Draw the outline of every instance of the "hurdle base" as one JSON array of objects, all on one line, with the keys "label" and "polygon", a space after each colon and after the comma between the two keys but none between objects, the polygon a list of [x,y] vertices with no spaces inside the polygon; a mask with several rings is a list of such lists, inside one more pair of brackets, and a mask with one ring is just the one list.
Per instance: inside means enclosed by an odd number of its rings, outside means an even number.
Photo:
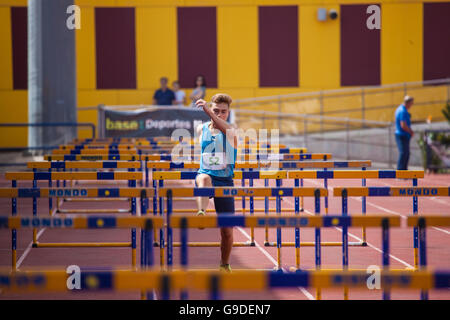
[{"label": "hurdle base", "polygon": [[[195,200],[199,197],[173,197],[174,200]],[[265,200],[265,197],[259,197],[253,196],[253,200],[256,201],[261,201]],[[237,200],[241,200],[244,198],[249,199],[250,197],[251,196],[241,197],[242,196],[238,196],[233,198]],[[268,200],[272,200],[272,201],[276,200],[276,197],[268,197],[267,196]],[[281,199],[282,201],[282,198]]]},{"label": "hurdle base", "polygon": [[106,213],[104,214],[113,213],[131,213],[131,209],[59,209],[55,212],[58,213],[65,214],[69,213],[84,214],[91,214],[89,213],[101,214]]},{"label": "hurdle base", "polygon": [[[342,246],[342,242],[321,242],[321,246],[327,247]],[[315,242],[300,242],[300,246],[303,247],[313,247],[315,246]],[[296,246],[295,242],[283,242],[281,243],[282,247],[294,247]],[[269,247],[277,247],[277,243],[275,242],[266,242],[265,241],[264,246]],[[363,246],[361,242],[349,242],[348,245],[351,246]]]},{"label": "hurdle base", "polygon": [[368,246],[367,242],[363,242],[362,241],[361,246],[366,247]]},{"label": "hurdle base", "polygon": [[[188,242],[187,245],[189,247],[219,247],[221,246],[220,242]],[[250,247],[255,246],[255,242],[246,241],[248,242],[235,242],[233,243],[233,247]],[[182,243],[178,242],[174,242],[172,247],[180,247]]]},{"label": "hurdle base", "polygon": [[131,242],[122,242],[100,243],[87,243],[83,242],[63,243],[41,243],[37,242],[36,244],[32,244],[34,248],[43,248],[50,247],[48,248],[67,247],[131,247]]},{"label": "hurdle base", "polygon": [[157,242],[154,242],[153,245],[153,247],[158,247],[161,245]]},{"label": "hurdle base", "polygon": [[[174,209],[173,208],[172,213],[195,213],[199,210],[195,209]],[[236,207],[235,212],[244,212],[249,213],[251,209],[247,208],[243,209],[241,208],[237,208]],[[282,212],[285,213],[294,213],[296,209],[283,209]],[[260,212],[264,213],[266,209],[262,208],[254,208],[254,212]],[[206,212],[209,213],[216,213],[215,209],[207,209]],[[276,213],[276,209],[273,209],[273,208],[268,210],[268,212],[272,212]],[[149,214],[153,214],[153,213],[150,209],[146,212]],[[164,213],[168,212],[165,208]]]},{"label": "hurdle base", "polygon": [[[368,270],[366,269],[353,268],[343,269],[344,268],[338,269],[332,269],[322,268],[319,270],[324,271],[338,272],[341,271],[362,271],[366,272]],[[409,268],[399,269],[395,269],[389,268],[389,271],[396,272],[405,272],[405,271],[409,272],[413,272],[417,271],[417,270]],[[309,269],[311,270],[305,269],[302,270],[305,271],[315,271],[315,269]]]},{"label": "hurdle base", "polygon": [[97,197],[93,198],[64,198],[63,201],[66,202],[81,202],[98,201],[128,201],[131,199],[129,198],[100,198]]}]

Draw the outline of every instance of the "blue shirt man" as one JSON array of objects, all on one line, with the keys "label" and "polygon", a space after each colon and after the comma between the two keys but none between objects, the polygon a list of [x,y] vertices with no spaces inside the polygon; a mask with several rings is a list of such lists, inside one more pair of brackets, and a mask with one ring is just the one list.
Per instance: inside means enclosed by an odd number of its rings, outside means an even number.
[{"label": "blue shirt man", "polygon": [[173,102],[176,100],[174,92],[167,87],[168,80],[165,76],[160,79],[161,88],[155,91],[153,98],[153,105],[173,105]]},{"label": "blue shirt man", "polygon": [[395,115],[396,129],[395,134],[397,135],[401,135],[410,137],[412,135],[407,131],[406,131],[402,128],[401,123],[403,120],[409,128],[411,125],[410,114],[407,109],[405,105],[406,104],[401,104],[396,110]]},{"label": "blue shirt man", "polygon": [[395,113],[395,117],[396,129],[395,133],[396,143],[398,148],[399,156],[397,164],[397,170],[408,170],[408,165],[410,153],[410,140],[414,133],[411,128],[411,122],[409,110],[413,104],[414,100],[411,96],[405,96],[403,104],[398,107]]}]

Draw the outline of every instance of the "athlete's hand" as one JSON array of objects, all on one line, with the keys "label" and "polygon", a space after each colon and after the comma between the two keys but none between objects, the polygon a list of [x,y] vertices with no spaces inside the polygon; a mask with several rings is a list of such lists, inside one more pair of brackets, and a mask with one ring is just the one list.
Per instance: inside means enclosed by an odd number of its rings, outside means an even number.
[{"label": "athlete's hand", "polygon": [[207,102],[205,100],[201,99],[200,99],[196,101],[195,104],[197,108],[205,108],[207,106]]}]

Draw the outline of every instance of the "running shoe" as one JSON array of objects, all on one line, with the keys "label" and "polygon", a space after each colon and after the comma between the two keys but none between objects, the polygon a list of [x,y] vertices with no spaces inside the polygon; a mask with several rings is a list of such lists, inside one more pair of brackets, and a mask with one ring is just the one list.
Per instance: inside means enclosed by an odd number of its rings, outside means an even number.
[{"label": "running shoe", "polygon": [[232,271],[230,264],[221,264],[219,268],[219,271],[224,272],[226,272],[231,273]]},{"label": "running shoe", "polygon": [[[196,215],[197,216],[205,216],[205,211],[203,210],[199,210]],[[199,230],[203,230],[205,228],[198,228]]]}]

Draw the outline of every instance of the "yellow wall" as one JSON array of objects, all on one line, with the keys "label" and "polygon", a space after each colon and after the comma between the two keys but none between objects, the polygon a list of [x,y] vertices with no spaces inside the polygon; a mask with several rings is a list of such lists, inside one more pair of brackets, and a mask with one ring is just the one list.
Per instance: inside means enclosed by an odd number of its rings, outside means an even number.
[{"label": "yellow wall", "polygon": [[[217,6],[218,89],[207,88],[207,99],[217,92],[227,92],[235,99],[340,88],[340,19],[317,22],[317,8],[340,10],[340,4],[374,3],[366,0],[278,0],[76,0],[75,3],[81,7],[81,30],[76,30],[76,41],[78,100],[78,120],[97,123],[96,112],[83,109],[101,103],[109,105],[130,104],[149,104],[162,76],[167,76],[170,82],[177,78],[178,70],[177,43],[177,6]],[[96,90],[95,20],[94,7],[120,6],[136,7],[136,36],[137,90]],[[381,52],[381,84],[422,80],[423,60],[423,30],[422,19],[424,2],[436,2],[436,0],[416,0],[406,1],[380,0],[382,7]],[[299,5],[299,88],[259,88],[258,35],[258,8],[262,5]],[[0,39],[2,46],[0,53],[0,111],[2,115],[0,122],[27,122],[27,90],[12,90],[12,60],[10,6],[27,6],[27,0],[0,0]],[[284,106],[282,111],[291,112],[318,111],[318,101],[305,101]],[[25,145],[27,140],[23,129],[21,134],[1,136],[0,145]],[[388,97],[373,96],[366,99],[367,106],[399,100],[396,95]],[[278,104],[266,105],[265,110],[278,111]],[[327,107],[331,110],[341,104],[330,101]],[[377,117],[377,112],[371,112],[368,117]],[[187,96],[193,91],[185,89]]]},{"label": "yellow wall", "polygon": [[256,6],[228,6],[217,8],[218,64],[218,84],[219,88],[228,93],[233,97],[254,96],[254,90],[258,85],[259,78],[258,41],[258,14]]},{"label": "yellow wall", "polygon": [[393,3],[388,3],[383,5],[382,9],[381,56],[381,78],[382,84],[386,84],[413,81],[420,81],[423,77],[423,18],[423,7],[421,3],[407,3],[403,4]]},{"label": "yellow wall", "polygon": [[[158,85],[160,77],[164,75],[171,80],[175,80],[177,76],[178,65],[177,54],[177,23],[176,8],[172,7],[138,8],[136,10],[136,30],[137,64],[137,88],[148,90]],[[147,103],[151,102],[147,99]]]},{"label": "yellow wall", "polygon": [[300,7],[299,17],[300,69],[300,86],[311,90],[332,88],[336,88],[340,86],[340,24],[339,19],[334,20],[330,20],[325,23],[317,21],[317,11],[318,7],[323,7],[328,10],[333,9],[340,13],[340,5],[327,5],[323,6],[311,5]]},{"label": "yellow wall", "polygon": [[[27,99],[27,90],[12,90],[13,86],[12,59],[11,23],[10,6],[1,6],[5,4],[0,1],[0,40],[2,44],[0,51],[0,68],[1,72],[0,81],[0,123],[7,123],[28,122]],[[27,146],[27,128],[6,128],[0,127],[0,147]]]}]

